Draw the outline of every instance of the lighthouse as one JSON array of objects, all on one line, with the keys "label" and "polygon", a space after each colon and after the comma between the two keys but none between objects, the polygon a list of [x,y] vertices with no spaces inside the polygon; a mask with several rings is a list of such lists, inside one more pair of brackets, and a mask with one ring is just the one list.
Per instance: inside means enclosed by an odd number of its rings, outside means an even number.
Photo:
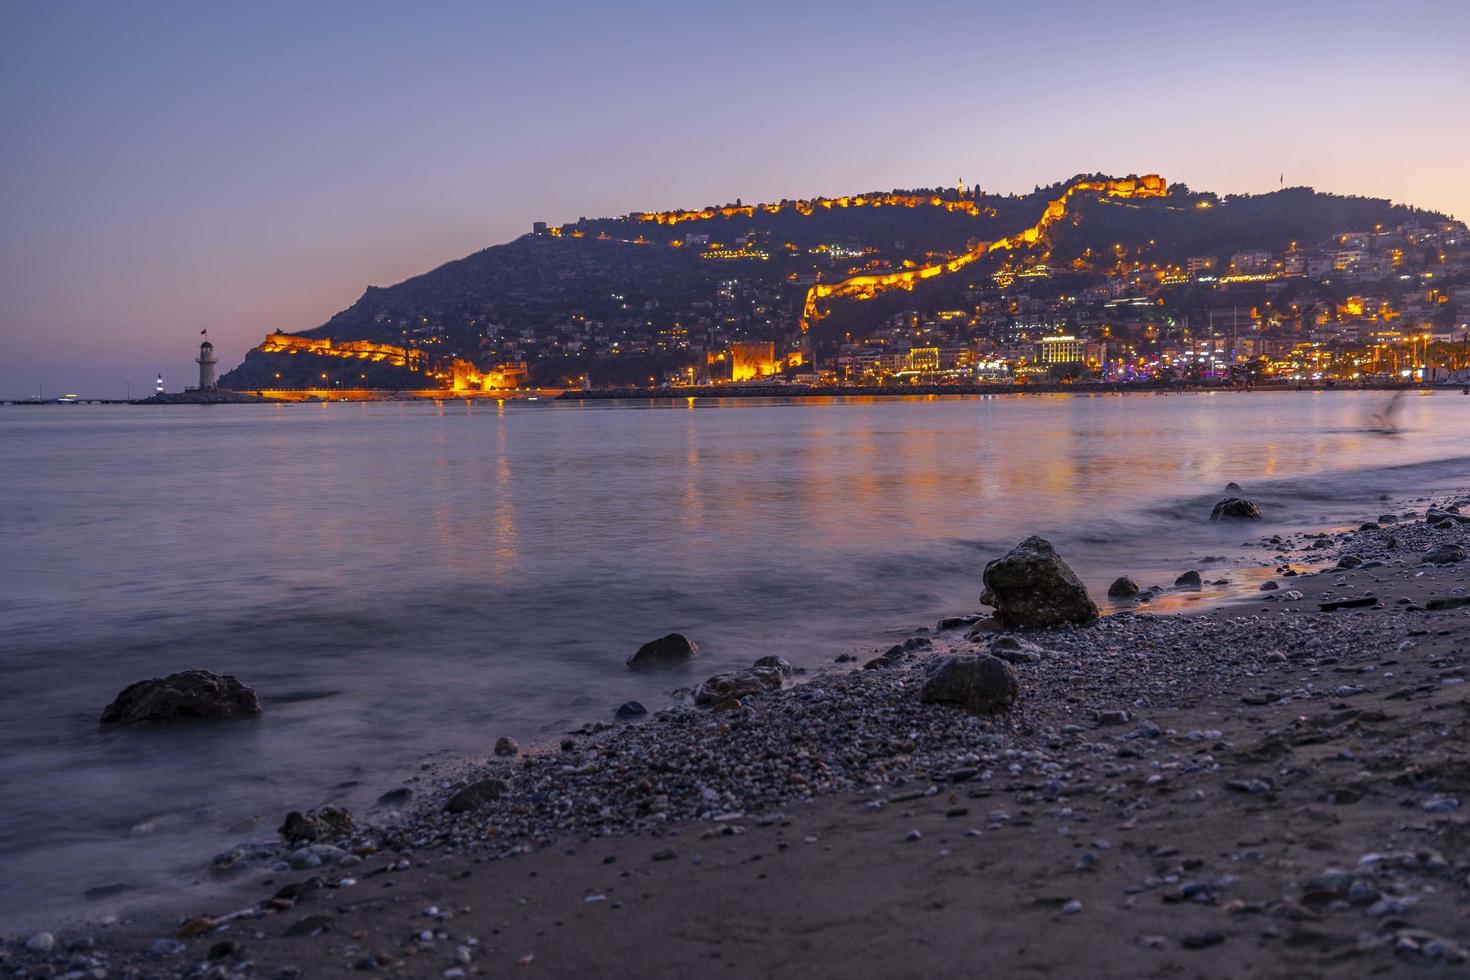
[{"label": "lighthouse", "polygon": [[200,331],[206,338],[200,345],[199,355],[195,362],[199,365],[199,390],[211,390],[216,388],[216,370],[217,360],[215,356],[213,346],[207,338],[207,331]]}]

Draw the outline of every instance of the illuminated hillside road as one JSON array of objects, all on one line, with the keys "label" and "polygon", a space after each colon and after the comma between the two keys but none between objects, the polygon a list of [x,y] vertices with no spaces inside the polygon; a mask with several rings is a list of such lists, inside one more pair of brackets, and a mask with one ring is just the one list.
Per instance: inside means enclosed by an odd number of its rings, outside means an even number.
[{"label": "illuminated hillside road", "polygon": [[804,331],[827,314],[818,304],[820,300],[834,297],[864,301],[894,289],[912,290],[918,282],[957,271],[994,252],[1026,248],[1041,242],[1050,225],[1065,218],[1069,201],[1077,192],[1096,192],[1111,197],[1163,197],[1167,192],[1167,184],[1160,175],[1148,175],[1137,179],[1109,180],[1079,180],[1068,186],[1060,197],[1049,202],[1040,220],[1034,225],[1014,235],[992,242],[982,242],[968,252],[947,261],[889,273],[860,275],[832,284],[817,283],[808,291],[803,307],[800,328]]}]

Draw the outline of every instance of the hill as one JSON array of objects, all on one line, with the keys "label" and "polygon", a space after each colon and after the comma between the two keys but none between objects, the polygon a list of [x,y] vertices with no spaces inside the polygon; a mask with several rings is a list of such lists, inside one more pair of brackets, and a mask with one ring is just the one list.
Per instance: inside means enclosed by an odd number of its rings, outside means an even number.
[{"label": "hill", "polygon": [[[634,383],[701,365],[710,353],[743,341],[772,341],[781,349],[805,348],[807,360],[844,340],[862,338],[905,311],[974,310],[982,300],[1022,295],[1029,301],[1054,299],[1132,270],[1157,271],[1161,278],[1201,257],[1225,265],[1232,254],[1253,250],[1279,253],[1297,243],[1319,244],[1343,233],[1449,221],[1445,216],[1371,198],[1328,195],[1304,188],[1222,197],[1160,180],[1084,175],[1021,195],[997,196],[966,188],[922,188],[747,206],[741,201],[696,210],[633,214],[544,227],[389,287],[370,287],[353,305],[302,336],[375,342],[425,350],[441,366],[458,361],[484,368],[523,360],[539,384]],[[338,358],[255,352],[221,383],[238,388],[312,383],[321,376],[382,387],[420,387],[422,378],[389,366],[343,365]]]}]

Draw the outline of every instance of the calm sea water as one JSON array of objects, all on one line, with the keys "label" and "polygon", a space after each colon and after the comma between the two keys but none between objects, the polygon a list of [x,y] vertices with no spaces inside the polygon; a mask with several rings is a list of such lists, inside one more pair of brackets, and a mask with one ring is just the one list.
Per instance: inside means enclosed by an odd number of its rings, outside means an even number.
[{"label": "calm sea water", "polygon": [[[182,886],[224,845],[270,835],[285,810],[338,802],[361,811],[432,755],[484,754],[503,733],[525,740],[601,718],[632,697],[657,710],[674,687],[773,651],[809,667],[947,614],[975,611],[982,565],[1030,532],[1048,535],[1099,596],[1117,573],[1160,584],[1212,554],[1238,562],[1270,554],[1241,547],[1247,534],[1342,523],[1378,510],[1377,496],[1410,497],[1470,482],[1470,398],[1453,391],[1407,397],[1395,437],[1372,431],[1364,421],[1388,402],[1382,393],[1315,393],[558,404],[542,403],[0,408],[0,559],[6,587],[0,593],[0,925],[105,913],[118,903]],[[100,729],[99,711],[128,682],[193,666],[234,673],[259,690],[266,712],[258,720],[175,729]],[[642,642],[676,629],[696,637],[707,653],[689,676],[634,676],[622,662]],[[1258,531],[1209,524],[1208,507],[1234,479],[1268,511]],[[125,897],[86,903],[83,890],[119,883],[139,889]],[[1265,572],[1232,572],[1244,590]]]}]

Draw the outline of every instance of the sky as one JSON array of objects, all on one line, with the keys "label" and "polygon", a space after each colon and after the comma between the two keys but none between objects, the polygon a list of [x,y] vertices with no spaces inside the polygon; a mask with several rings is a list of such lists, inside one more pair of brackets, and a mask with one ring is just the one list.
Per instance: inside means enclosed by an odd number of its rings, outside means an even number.
[{"label": "sky", "polygon": [[1387,198],[1470,218],[1470,4],[1462,0],[1375,2],[1065,3],[784,2],[454,3],[0,0],[0,397],[140,395],[161,371],[171,391],[193,382],[199,330],[207,327],[225,370],[272,330],[309,330],[354,302],[368,285],[387,285],[528,231],[531,224],[654,209],[953,183],[959,179],[993,193],[1023,191],[1083,172],[1154,173],[1219,193],[1265,192],[1285,183]]}]

